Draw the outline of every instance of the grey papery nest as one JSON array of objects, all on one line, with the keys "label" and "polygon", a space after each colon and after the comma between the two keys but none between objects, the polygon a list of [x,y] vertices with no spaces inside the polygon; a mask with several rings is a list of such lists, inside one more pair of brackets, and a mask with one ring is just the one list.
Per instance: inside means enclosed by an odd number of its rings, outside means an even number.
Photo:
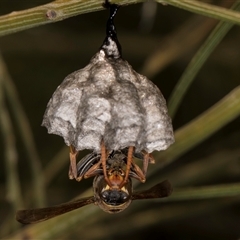
[{"label": "grey papery nest", "polygon": [[121,58],[117,44],[114,40],[108,37],[107,42],[91,60],[89,64],[84,68],[74,72],[67,76],[54,93],[48,104],[44,117],[42,125],[48,129],[48,133],[52,133],[62,136],[66,144],[74,146],[77,151],[85,149],[89,149],[99,152],[101,148],[101,142],[102,140],[108,150],[114,150],[123,149],[130,146],[134,146],[136,152],[144,150],[149,153],[155,150],[161,151],[165,149],[174,142],[174,138],[171,120],[167,112],[166,102],[158,87],[144,76],[137,73],[126,61]]}]

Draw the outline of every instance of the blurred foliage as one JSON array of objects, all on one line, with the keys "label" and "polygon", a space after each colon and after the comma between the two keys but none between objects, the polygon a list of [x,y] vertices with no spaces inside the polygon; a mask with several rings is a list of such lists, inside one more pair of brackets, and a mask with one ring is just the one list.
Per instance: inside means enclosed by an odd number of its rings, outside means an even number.
[{"label": "blurred foliage", "polygon": [[[176,111],[173,122],[176,133],[176,143],[166,151],[154,154],[157,162],[150,166],[146,184],[135,184],[136,188],[144,189],[167,178],[172,183],[174,190],[172,197],[164,200],[151,200],[135,202],[122,213],[115,215],[106,214],[94,206],[88,206],[42,223],[22,228],[15,220],[14,214],[17,209],[56,205],[68,201],[82,193],[81,196],[91,195],[91,179],[78,182],[68,180],[68,150],[59,136],[48,135],[46,129],[40,126],[46,105],[55,89],[68,74],[85,66],[100,46],[105,36],[105,26],[108,15],[105,11],[90,13],[52,24],[30,29],[0,38],[0,48],[2,55],[0,62],[0,108],[1,132],[0,145],[2,153],[0,175],[0,217],[0,237],[12,239],[138,239],[236,239],[240,237],[239,221],[240,209],[239,201],[240,163],[240,126],[239,111],[240,93],[239,87],[240,77],[239,65],[240,59],[240,32],[238,26],[229,27],[224,38],[218,44],[216,36],[209,40],[211,44],[215,45],[199,69],[189,67],[204,45],[218,21],[211,18],[198,15],[173,6],[158,4],[150,1],[121,8],[115,21],[123,51],[123,56],[136,70],[145,74],[158,85],[168,102],[180,78],[190,72],[194,76]],[[2,0],[0,4],[0,15],[39,6],[50,1],[22,1]],[[235,1],[208,0],[203,2],[229,9]],[[79,157],[84,156],[88,151],[83,151]]]}]

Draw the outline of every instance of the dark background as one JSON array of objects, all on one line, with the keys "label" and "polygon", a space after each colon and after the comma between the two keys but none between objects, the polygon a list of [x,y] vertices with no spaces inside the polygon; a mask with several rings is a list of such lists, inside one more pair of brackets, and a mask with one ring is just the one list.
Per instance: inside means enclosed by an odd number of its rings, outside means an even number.
[{"label": "dark background", "polygon": [[[56,88],[68,74],[87,65],[90,59],[100,47],[105,37],[105,26],[108,15],[108,11],[100,11],[71,18],[56,23],[38,27],[0,38],[0,50],[18,92],[19,100],[22,104],[29,121],[43,168],[45,168],[49,162],[64,146],[63,140],[59,136],[48,135],[46,129],[41,126],[42,117],[48,101]],[[79,226],[66,233],[63,239],[199,239],[236,239],[240,237],[240,203],[233,198],[217,199],[168,203],[161,203],[154,201],[137,202],[122,213],[115,215],[108,215],[99,211],[102,221],[91,221],[84,230]],[[196,15],[174,7],[157,4],[157,10],[153,18],[153,24],[143,25],[142,4],[124,6],[120,9],[115,21],[118,33],[118,37],[123,49],[123,56],[138,72],[146,74],[161,90],[167,100],[181,75],[195,53],[208,34],[209,30],[203,30],[195,37],[200,39],[195,45],[188,44],[188,30],[186,25],[195,19]],[[187,179],[178,186],[211,185],[223,183],[239,182],[240,156],[239,146],[240,120],[237,118],[211,137],[165,168],[156,176],[150,176],[149,181],[161,181],[163,176],[169,176],[169,180],[173,182],[180,178],[184,179],[188,166],[196,165],[196,178]],[[210,57],[196,78],[180,106],[177,114],[173,121],[174,129],[178,129],[196,117],[221,99],[239,84],[240,78],[239,64],[240,60],[240,35],[239,26],[234,26]],[[79,183],[68,180],[68,158],[66,154],[66,165],[54,178],[47,187],[47,206],[57,204],[68,201],[82,192],[91,185],[92,179],[85,180]],[[180,46],[183,50],[181,55],[173,59],[158,72],[152,76],[148,75],[143,68],[146,60],[159,48],[167,55],[173,46]],[[18,153],[18,159],[19,177],[23,192],[29,187],[30,169],[23,148],[20,136],[16,130],[16,142]],[[2,0],[0,4],[0,15],[37,6],[48,2],[46,1],[18,1]],[[2,214],[0,222],[7,216],[6,181],[7,174],[3,157],[1,157],[0,186]],[[174,39],[179,29],[186,27],[186,38],[182,36],[185,42]],[[205,17],[198,16],[200,24],[196,24],[196,29],[205,21],[213,21]],[[34,201],[23,207],[34,207]],[[213,1],[214,4],[223,4],[224,1]],[[1,153],[4,147],[1,141]],[[197,172],[204,172],[201,177]],[[110,232],[102,235],[101,231]],[[217,164],[213,168],[211,163]]]}]

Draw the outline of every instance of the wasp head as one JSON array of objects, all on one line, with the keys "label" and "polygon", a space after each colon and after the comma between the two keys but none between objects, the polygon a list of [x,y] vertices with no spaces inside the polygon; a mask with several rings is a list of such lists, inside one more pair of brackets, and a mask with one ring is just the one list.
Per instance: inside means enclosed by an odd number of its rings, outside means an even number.
[{"label": "wasp head", "polygon": [[111,213],[117,213],[124,210],[124,209],[128,207],[131,202],[132,190],[132,182],[130,178],[129,178],[127,182],[122,186],[123,176],[124,176],[123,171],[115,171],[111,169],[109,177],[110,183],[111,181],[111,186],[109,186],[105,179],[103,175],[99,175],[95,177],[93,184],[94,194],[96,202],[96,203],[100,208],[106,212]]}]

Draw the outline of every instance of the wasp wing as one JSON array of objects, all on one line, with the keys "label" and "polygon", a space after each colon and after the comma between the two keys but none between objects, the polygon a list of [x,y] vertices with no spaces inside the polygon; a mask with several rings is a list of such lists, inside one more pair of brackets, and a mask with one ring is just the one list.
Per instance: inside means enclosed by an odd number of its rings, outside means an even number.
[{"label": "wasp wing", "polygon": [[77,167],[77,177],[81,179],[90,168],[98,162],[99,162],[99,161],[101,157],[101,155],[94,152],[91,153],[87,155],[78,162]]},{"label": "wasp wing", "polygon": [[131,198],[133,200],[141,199],[145,199],[162,198],[167,197],[171,195],[172,191],[173,190],[171,185],[169,181],[168,180],[164,180],[166,181],[161,182],[147,190],[140,191],[138,192],[134,192]]},{"label": "wasp wing", "polygon": [[54,217],[71,211],[82,207],[86,205],[94,203],[94,197],[85,197],[87,198],[82,198],[75,201],[74,201],[51,207],[34,209],[25,210],[21,210],[17,211],[16,216],[16,220],[23,224],[37,223],[43,221],[47,220]]}]

